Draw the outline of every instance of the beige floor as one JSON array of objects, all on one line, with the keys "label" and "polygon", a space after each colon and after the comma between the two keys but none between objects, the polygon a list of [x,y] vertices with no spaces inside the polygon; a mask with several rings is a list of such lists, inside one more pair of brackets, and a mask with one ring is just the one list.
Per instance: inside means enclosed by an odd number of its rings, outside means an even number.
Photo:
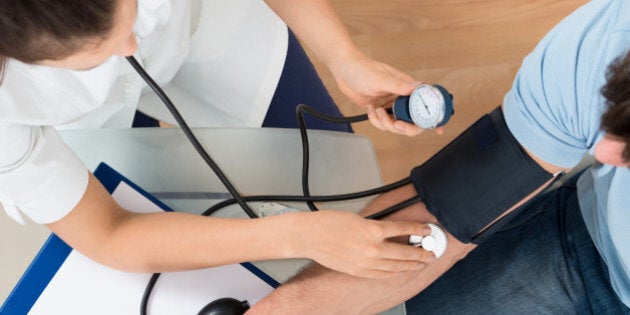
[{"label": "beige floor", "polygon": [[[587,1],[582,0],[343,0],[332,0],[333,5],[351,33],[355,42],[367,55],[396,67],[424,82],[443,84],[455,96],[456,114],[447,126],[445,134],[440,136],[430,131],[413,138],[378,131],[366,122],[353,125],[356,132],[367,135],[373,140],[385,182],[390,182],[407,176],[410,169],[424,161],[452,139],[481,115],[500,105],[522,60],[535,46],[542,36],[564,17]],[[360,109],[353,106],[339,91],[329,73],[315,60],[316,67],[344,114],[351,115],[362,113]]]}]

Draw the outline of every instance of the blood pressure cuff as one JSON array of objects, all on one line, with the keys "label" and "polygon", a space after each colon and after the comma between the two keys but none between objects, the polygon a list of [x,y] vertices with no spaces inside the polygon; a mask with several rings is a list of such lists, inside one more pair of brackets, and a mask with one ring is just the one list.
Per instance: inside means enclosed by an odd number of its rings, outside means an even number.
[{"label": "blood pressure cuff", "polygon": [[[507,128],[501,107],[481,118],[425,163],[411,170],[411,178],[414,186],[429,212],[433,214],[442,226],[461,242],[468,243],[479,243],[480,232],[488,226],[506,211],[552,178],[552,175],[540,167],[523,149]],[[496,226],[507,220],[500,220],[492,226],[492,230],[496,230]]]}]

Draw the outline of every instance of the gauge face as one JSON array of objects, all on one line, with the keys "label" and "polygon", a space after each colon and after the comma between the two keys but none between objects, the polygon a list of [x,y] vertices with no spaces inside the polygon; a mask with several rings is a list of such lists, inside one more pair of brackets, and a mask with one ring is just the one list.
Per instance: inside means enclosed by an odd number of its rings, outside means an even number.
[{"label": "gauge face", "polygon": [[423,84],[417,87],[412,93],[409,100],[409,112],[414,123],[421,127],[426,129],[435,128],[444,119],[445,111],[445,102],[442,95],[438,89],[430,85]]}]

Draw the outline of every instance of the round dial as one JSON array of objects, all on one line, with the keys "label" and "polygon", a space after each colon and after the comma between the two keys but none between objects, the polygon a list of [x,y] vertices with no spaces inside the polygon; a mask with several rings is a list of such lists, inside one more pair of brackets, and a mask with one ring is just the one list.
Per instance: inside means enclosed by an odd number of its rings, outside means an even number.
[{"label": "round dial", "polygon": [[445,101],[441,92],[434,86],[426,84],[422,84],[415,89],[410,96],[409,101],[409,113],[414,123],[422,128],[429,129],[434,128],[444,120],[445,110]]}]

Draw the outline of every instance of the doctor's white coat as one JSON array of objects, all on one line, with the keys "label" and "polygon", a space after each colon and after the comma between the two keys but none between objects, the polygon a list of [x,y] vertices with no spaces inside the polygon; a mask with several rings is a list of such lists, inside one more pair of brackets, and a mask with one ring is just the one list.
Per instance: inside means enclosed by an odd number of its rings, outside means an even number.
[{"label": "doctor's white coat", "polygon": [[[63,217],[78,203],[87,186],[87,171],[84,166],[58,136],[56,130],[70,128],[129,128],[137,109],[166,122],[175,123],[165,107],[122,57],[112,57],[103,64],[89,71],[77,71],[25,64],[15,60],[9,60],[4,79],[0,87],[0,204],[12,218],[22,222],[21,214],[26,214],[34,221],[43,224],[53,222]],[[139,43],[139,49],[135,56],[144,66],[147,71],[165,90],[190,126],[234,126],[257,127],[261,125],[281,74],[288,46],[288,31],[286,25],[260,0],[138,0],[138,17],[133,29]]]}]

